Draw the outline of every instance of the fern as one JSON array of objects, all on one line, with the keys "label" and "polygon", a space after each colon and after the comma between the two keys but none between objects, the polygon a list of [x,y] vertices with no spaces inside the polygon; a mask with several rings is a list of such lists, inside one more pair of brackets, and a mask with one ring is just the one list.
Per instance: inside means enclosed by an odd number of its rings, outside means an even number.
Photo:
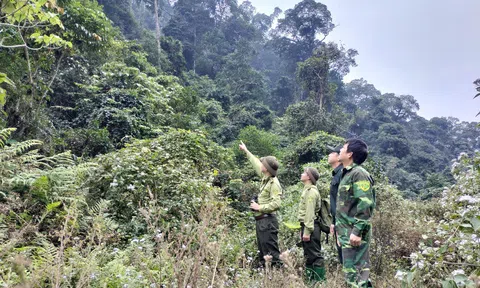
[{"label": "fern", "polygon": [[8,128],[0,130],[0,148],[3,148],[5,145],[7,141],[10,137],[12,132],[13,132],[17,129],[15,128]]},{"label": "fern", "polygon": [[10,146],[3,146],[1,151],[0,149],[0,161],[7,161],[12,159],[22,154],[24,154],[29,150],[30,150],[35,147],[39,146],[43,144],[43,142],[38,140],[27,140],[22,142],[16,143]]},{"label": "fern", "polygon": [[94,216],[101,216],[108,210],[110,203],[110,201],[103,199],[99,200],[94,206],[89,208],[88,211],[89,215]]},{"label": "fern", "polygon": [[40,239],[40,245],[35,248],[36,255],[33,258],[32,266],[38,271],[47,271],[51,269],[51,267],[55,267],[55,261],[57,257],[58,253],[58,249],[51,243],[44,239]]},{"label": "fern", "polygon": [[50,157],[46,157],[41,159],[39,162],[46,166],[50,168],[55,167],[60,167],[58,166],[64,167],[68,167],[74,165],[74,161],[72,155],[70,151],[54,155]]}]

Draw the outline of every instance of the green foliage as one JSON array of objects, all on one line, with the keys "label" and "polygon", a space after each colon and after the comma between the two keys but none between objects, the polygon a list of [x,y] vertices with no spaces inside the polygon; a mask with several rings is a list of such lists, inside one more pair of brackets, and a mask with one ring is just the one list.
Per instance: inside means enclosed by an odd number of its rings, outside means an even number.
[{"label": "green foliage", "polygon": [[327,133],[322,131],[318,132],[315,132],[307,137],[298,140],[285,150],[284,154],[281,160],[284,168],[279,171],[279,177],[285,185],[291,185],[297,182],[299,176],[303,171],[303,164],[310,163],[319,162],[327,157],[328,153],[326,145],[335,146],[343,143],[344,139]]},{"label": "green foliage", "polygon": [[[278,157],[279,137],[272,133],[260,130],[254,126],[247,126],[241,130],[238,136],[238,139],[246,144],[250,151],[255,155],[259,155],[260,157],[272,155]],[[235,148],[237,157],[244,154],[244,153]]]},{"label": "green foliage", "polygon": [[203,194],[213,192],[211,182],[217,170],[227,167],[231,158],[225,149],[208,140],[200,133],[182,130],[170,129],[155,139],[136,141],[119,151],[102,156],[98,161],[101,165],[97,173],[98,178],[92,180],[88,198],[90,202],[96,202],[100,199],[110,200],[110,209],[115,220],[122,225],[122,231],[138,235],[145,232],[146,226],[141,211],[152,201],[163,207],[161,222],[162,226],[173,225],[178,225],[182,218],[188,219],[194,217],[204,202]]},{"label": "green foliage", "polygon": [[162,64],[162,70],[167,73],[172,75],[179,76],[186,70],[186,62],[184,57],[182,53],[183,51],[183,47],[182,42],[171,37],[161,37],[161,46],[162,50],[166,55],[168,59],[168,63]]},{"label": "green foliage", "polygon": [[60,151],[71,150],[74,155],[85,157],[93,157],[100,154],[105,154],[115,149],[111,140],[109,132],[106,128],[101,129],[95,128],[90,129],[78,128],[77,129],[63,130],[55,142],[55,150]]},{"label": "green foliage", "polygon": [[296,72],[298,80],[305,90],[309,92],[311,98],[318,104],[321,110],[325,104],[331,104],[333,94],[332,83],[329,83],[329,74],[331,70],[338,74],[343,75],[348,74],[350,66],[357,66],[354,58],[358,53],[354,50],[345,51],[345,49],[333,43],[328,43],[315,50],[312,56],[303,62],[298,62],[298,67]]},{"label": "green foliage", "polygon": [[311,100],[296,103],[289,106],[282,118],[281,128],[289,137],[294,139],[300,137],[304,137],[315,131],[325,131],[334,134],[341,134],[343,128],[347,121],[345,115],[336,109],[330,113],[320,107],[320,105]]},{"label": "green foliage", "polygon": [[[55,34],[46,34],[50,30],[43,27],[53,27],[57,26],[63,29],[64,27],[57,13],[63,14],[64,9],[56,5],[56,1],[37,1],[33,0],[25,1],[14,1],[2,2],[2,20],[5,19],[5,23],[0,23],[1,26],[7,27],[8,32],[14,32],[10,37],[2,37],[0,47],[5,48],[31,48],[25,39],[32,39],[40,48],[49,47],[68,47],[72,48],[72,43]],[[8,29],[13,27],[18,29]],[[3,29],[1,34],[5,33]],[[7,43],[3,42],[8,39]]]},{"label": "green foliage", "polygon": [[456,184],[444,190],[440,200],[427,215],[427,223],[422,232],[422,241],[418,247],[419,251],[411,254],[409,258],[411,262],[411,272],[398,272],[397,277],[402,278],[405,288],[420,285],[432,286],[441,284],[445,287],[475,287],[480,272],[478,266],[480,256],[477,248],[480,241],[478,237],[480,216],[480,201],[477,194],[480,184],[480,157],[477,153],[474,157],[470,157],[466,154],[462,154],[452,166],[452,172],[456,180]]},{"label": "green foliage", "polygon": [[[103,10],[108,17],[115,25],[121,29],[123,35],[128,39],[139,39],[142,32],[140,25],[135,17],[131,8],[131,1],[121,0],[120,1],[116,0],[115,1],[109,0],[99,0],[98,3],[103,6]],[[97,2],[96,0],[91,2]]]},{"label": "green foliage", "polygon": [[[0,73],[0,84],[5,83],[11,86],[15,86],[15,85],[12,80],[7,77],[7,74],[4,73]],[[3,105],[5,105],[6,99],[6,90],[0,87],[0,108],[3,108]]]},{"label": "green foliage", "polygon": [[[160,12],[152,16],[153,1],[27,0],[2,2],[0,17],[0,91],[1,121],[0,130],[0,287],[108,287],[158,287],[162,285],[180,287],[304,287],[299,268],[303,266],[302,254],[296,247],[299,231],[280,226],[280,245],[286,265],[282,271],[254,270],[255,240],[254,225],[248,205],[252,196],[258,193],[259,182],[248,163],[240,158],[236,140],[243,140],[257,156],[276,155],[280,160],[279,178],[284,188],[280,222],[296,222],[301,189],[299,178],[304,167],[311,166],[320,170],[319,191],[327,198],[331,171],[326,161],[326,146],[343,143],[343,137],[360,136],[369,144],[370,158],[364,165],[376,181],[378,207],[373,218],[372,268],[375,287],[402,285],[392,277],[396,270],[412,270],[396,274],[405,279],[403,287],[467,287],[478,280],[478,237],[480,221],[478,213],[478,157],[471,154],[478,148],[478,124],[441,117],[428,120],[416,115],[420,107],[413,96],[381,92],[361,78],[345,85],[343,78],[355,62],[356,51],[322,39],[334,29],[331,13],[324,4],[306,0],[285,12],[283,19],[278,8],[271,15],[259,14],[249,2],[201,0],[158,1]],[[335,249],[331,242],[323,247],[330,271],[337,271]],[[154,29],[157,18],[163,31],[159,49]],[[327,285],[338,288],[343,280],[332,274]],[[449,161],[463,151],[470,155],[462,154],[450,172]],[[418,203],[406,198],[427,200]]]},{"label": "green foliage", "polygon": [[393,124],[387,123],[381,125],[379,129],[378,139],[379,143],[378,144],[380,148],[382,153],[392,155],[400,159],[404,157],[410,153],[410,146],[409,148],[406,132],[403,127],[399,124]]},{"label": "green foliage", "polygon": [[305,61],[312,55],[313,51],[322,42],[316,37],[328,35],[334,27],[332,21],[331,14],[326,5],[310,0],[305,0],[296,4],[294,8],[285,11],[285,17],[278,20],[278,25],[274,32],[274,37],[272,40],[272,44],[281,56],[289,59],[289,66],[291,71],[295,71],[297,62]]},{"label": "green foliage", "polygon": [[[112,145],[118,147],[131,137],[140,138],[151,137],[157,134],[156,130],[162,126],[168,125],[180,128],[191,128],[196,126],[198,98],[192,91],[179,85],[176,78],[172,76],[165,76],[151,77],[141,72],[137,68],[129,67],[122,63],[107,63],[102,68],[101,72],[94,76],[85,84],[78,84],[79,88],[72,107],[55,107],[64,123],[67,133],[71,128],[84,130],[77,130],[86,132],[85,141],[93,136],[104,143],[92,142],[87,143],[89,147],[82,147],[70,140],[65,141],[66,147],[82,154],[86,153],[92,155],[107,152]],[[103,129],[104,133],[100,131],[92,134],[91,129]],[[71,118],[73,108],[75,118]],[[80,137],[77,142],[83,143]],[[111,139],[109,144],[107,136]],[[69,142],[76,146],[70,146]]]}]

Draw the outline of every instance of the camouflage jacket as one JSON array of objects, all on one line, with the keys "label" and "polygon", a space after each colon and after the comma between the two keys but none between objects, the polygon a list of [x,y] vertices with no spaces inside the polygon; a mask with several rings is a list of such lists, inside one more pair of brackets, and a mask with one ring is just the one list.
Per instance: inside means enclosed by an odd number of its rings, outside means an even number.
[{"label": "camouflage jacket", "polygon": [[275,212],[280,208],[281,202],[282,189],[277,177],[270,177],[264,176],[261,170],[262,164],[258,158],[248,151],[247,153],[247,157],[250,162],[259,176],[262,177],[260,192],[258,196],[258,200],[257,202],[260,206],[260,210],[254,214],[258,216],[262,214]]},{"label": "camouflage jacket", "polygon": [[319,210],[320,210],[321,200],[320,194],[316,186],[310,184],[305,186],[302,193],[301,200],[299,204],[298,219],[299,222],[304,223],[305,228],[304,231],[304,235],[311,235],[314,230],[314,221],[316,220]]},{"label": "camouflage jacket", "polygon": [[338,194],[336,214],[336,221],[335,225],[340,237],[347,237],[351,234],[361,237],[370,231],[370,220],[375,204],[375,197],[373,189],[374,181],[367,171],[361,166],[354,164],[343,169],[341,181],[339,185]]}]

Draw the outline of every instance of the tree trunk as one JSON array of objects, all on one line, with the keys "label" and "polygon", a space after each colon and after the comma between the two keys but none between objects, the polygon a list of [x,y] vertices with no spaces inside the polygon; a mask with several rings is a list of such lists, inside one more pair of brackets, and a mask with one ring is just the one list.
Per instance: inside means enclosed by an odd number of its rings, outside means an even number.
[{"label": "tree trunk", "polygon": [[194,37],[193,50],[194,48],[193,55],[193,69],[195,75],[196,73],[196,46],[197,30],[195,25],[194,32]]},{"label": "tree trunk", "polygon": [[156,29],[156,39],[157,43],[158,51],[159,58],[158,63],[159,68],[161,69],[161,62],[160,58],[161,52],[161,45],[160,40],[161,34],[160,25],[159,12],[158,1],[160,0],[154,0],[154,13]]}]

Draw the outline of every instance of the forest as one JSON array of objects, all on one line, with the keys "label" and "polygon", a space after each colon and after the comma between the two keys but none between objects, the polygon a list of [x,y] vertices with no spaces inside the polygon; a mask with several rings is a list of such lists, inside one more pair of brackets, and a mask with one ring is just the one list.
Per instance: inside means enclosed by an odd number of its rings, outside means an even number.
[{"label": "forest", "polygon": [[[344,78],[356,64],[357,49],[328,41],[328,35],[336,28],[328,6],[313,0],[303,0],[284,12],[277,7],[270,15],[259,13],[249,1],[221,0],[0,0],[0,287],[305,287],[302,278],[302,251],[295,246],[299,234],[284,223],[295,222],[301,189],[299,178],[305,166],[317,168],[321,175],[317,185],[323,197],[328,197],[331,177],[326,145],[342,145],[345,139],[359,137],[369,145],[369,158],[365,166],[375,178],[378,203],[372,222],[371,271],[375,287],[480,287],[480,124],[449,117],[424,118],[417,114],[420,107],[414,96],[379,90],[364,78],[345,82]],[[259,179],[238,147],[241,140],[258,156],[274,155],[280,162],[278,178],[284,190],[280,214],[280,246],[286,267],[283,271],[256,269],[255,224],[248,206],[251,198],[259,191]],[[335,247],[331,240],[323,247],[328,266],[328,282],[318,287],[343,287],[343,276],[335,254]],[[472,98],[480,96],[480,79],[472,80]]]}]

